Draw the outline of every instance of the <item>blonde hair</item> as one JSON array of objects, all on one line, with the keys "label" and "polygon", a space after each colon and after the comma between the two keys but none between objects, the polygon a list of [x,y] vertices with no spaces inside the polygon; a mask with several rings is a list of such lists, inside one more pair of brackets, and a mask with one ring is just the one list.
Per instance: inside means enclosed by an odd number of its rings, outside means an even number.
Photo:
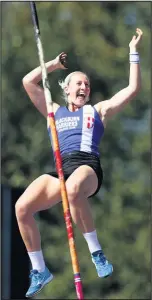
[{"label": "blonde hair", "polygon": [[58,83],[60,86],[62,90],[62,94],[63,98],[64,99],[66,103],[68,103],[68,99],[67,95],[65,91],[65,88],[68,87],[69,84],[73,75],[78,74],[84,74],[87,78],[90,83],[90,81],[88,77],[84,72],[79,71],[75,71],[69,74],[68,75],[64,80],[62,80],[58,81]]}]

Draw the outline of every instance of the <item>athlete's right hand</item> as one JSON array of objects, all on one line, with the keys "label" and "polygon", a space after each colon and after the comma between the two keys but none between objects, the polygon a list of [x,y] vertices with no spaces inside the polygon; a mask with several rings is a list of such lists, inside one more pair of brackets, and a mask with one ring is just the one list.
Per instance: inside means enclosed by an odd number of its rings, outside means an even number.
[{"label": "athlete's right hand", "polygon": [[67,54],[63,52],[61,53],[56,57],[54,61],[55,61],[55,64],[58,69],[67,69],[68,68],[67,63]]}]

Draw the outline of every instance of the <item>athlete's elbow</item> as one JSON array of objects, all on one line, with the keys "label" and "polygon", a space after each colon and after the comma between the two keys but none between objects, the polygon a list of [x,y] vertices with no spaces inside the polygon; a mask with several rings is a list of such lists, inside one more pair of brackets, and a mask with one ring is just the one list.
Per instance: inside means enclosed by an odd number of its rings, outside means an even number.
[{"label": "athlete's elbow", "polygon": [[140,83],[134,86],[130,85],[132,86],[129,86],[129,88],[131,96],[135,97],[139,92],[141,88],[141,84]]},{"label": "athlete's elbow", "polygon": [[31,91],[32,88],[33,90],[33,86],[34,88],[36,84],[34,83],[28,75],[27,74],[24,78],[23,76],[22,83],[24,88],[27,92]]},{"label": "athlete's elbow", "polygon": [[140,90],[140,86],[138,86],[134,88],[132,92],[132,94],[134,97],[137,96]]},{"label": "athlete's elbow", "polygon": [[23,85],[27,85],[33,83],[31,84],[36,84],[37,83],[35,77],[30,73],[29,73],[25,75],[22,80]]},{"label": "athlete's elbow", "polygon": [[23,86],[26,87],[30,82],[30,81],[27,75],[23,77],[22,82]]}]

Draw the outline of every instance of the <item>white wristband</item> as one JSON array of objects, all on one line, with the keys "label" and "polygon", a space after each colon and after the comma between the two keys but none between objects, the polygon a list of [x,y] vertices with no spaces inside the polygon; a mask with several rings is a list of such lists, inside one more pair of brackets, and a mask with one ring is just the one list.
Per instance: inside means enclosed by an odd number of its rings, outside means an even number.
[{"label": "white wristband", "polygon": [[139,57],[139,53],[137,52],[133,52],[135,53],[129,53],[129,59],[130,63],[133,63],[138,64],[140,61]]}]

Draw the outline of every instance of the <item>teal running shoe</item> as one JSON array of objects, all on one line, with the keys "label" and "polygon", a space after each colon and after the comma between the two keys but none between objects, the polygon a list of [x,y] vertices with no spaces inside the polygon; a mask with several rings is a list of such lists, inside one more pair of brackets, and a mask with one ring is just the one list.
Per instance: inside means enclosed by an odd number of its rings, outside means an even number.
[{"label": "teal running shoe", "polygon": [[50,272],[46,266],[44,272],[39,272],[36,270],[32,270],[30,271],[30,275],[31,283],[29,288],[26,294],[26,298],[31,297],[40,292],[43,287],[53,279],[53,275]]},{"label": "teal running shoe", "polygon": [[104,254],[102,250],[98,250],[100,251],[97,251],[91,254],[92,260],[95,265],[97,272],[98,276],[101,277],[107,277],[111,275],[113,271],[113,267],[111,263],[109,263]]}]

